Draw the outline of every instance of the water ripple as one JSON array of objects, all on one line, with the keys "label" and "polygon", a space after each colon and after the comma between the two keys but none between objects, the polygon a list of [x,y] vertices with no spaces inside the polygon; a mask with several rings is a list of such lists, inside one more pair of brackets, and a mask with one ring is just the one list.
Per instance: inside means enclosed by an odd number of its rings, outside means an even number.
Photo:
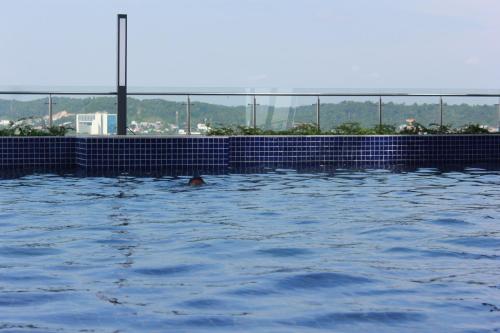
[{"label": "water ripple", "polygon": [[187,274],[193,273],[202,269],[203,269],[204,265],[179,265],[177,266],[158,267],[152,268],[145,268],[135,269],[134,271],[139,274],[144,275],[153,276],[157,276],[159,277],[172,275]]},{"label": "water ripple", "polygon": [[373,280],[362,277],[336,273],[318,273],[300,274],[284,278],[278,282],[278,287],[285,289],[300,289],[323,288],[332,288],[351,285],[354,284],[360,284],[373,282]]},{"label": "water ripple", "polygon": [[0,256],[9,257],[15,257],[38,256],[44,256],[60,254],[62,251],[57,249],[46,247],[0,247]]},{"label": "water ripple", "polygon": [[332,313],[316,316],[312,318],[301,319],[285,322],[286,324],[294,326],[304,326],[314,328],[334,328],[340,325],[351,325],[361,323],[368,323],[378,325],[392,325],[396,324],[403,327],[408,322],[424,320],[425,316],[421,314],[413,312],[358,312],[354,313]]}]

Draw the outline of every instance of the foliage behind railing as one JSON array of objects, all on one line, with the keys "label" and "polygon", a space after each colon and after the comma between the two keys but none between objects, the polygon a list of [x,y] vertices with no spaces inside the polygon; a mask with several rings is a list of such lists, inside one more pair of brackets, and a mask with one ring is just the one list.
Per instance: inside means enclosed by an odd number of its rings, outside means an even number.
[{"label": "foliage behind railing", "polygon": [[449,126],[433,124],[427,127],[417,123],[413,123],[404,127],[399,130],[394,126],[390,125],[379,125],[369,128],[362,127],[359,123],[354,122],[350,122],[339,125],[332,130],[324,131],[319,130],[315,124],[301,124],[289,130],[265,130],[257,128],[243,126],[227,127],[218,127],[210,128],[206,135],[232,136],[237,135],[416,135],[449,134],[499,134],[490,132],[486,129],[477,124],[469,124],[463,127],[457,128],[453,128]]},{"label": "foliage behind railing", "polygon": [[11,121],[8,126],[4,128],[0,128],[0,136],[65,136],[69,130],[73,129],[65,126],[48,126],[40,128],[36,128],[30,124],[26,123],[27,118],[24,119],[21,119],[15,122]]}]

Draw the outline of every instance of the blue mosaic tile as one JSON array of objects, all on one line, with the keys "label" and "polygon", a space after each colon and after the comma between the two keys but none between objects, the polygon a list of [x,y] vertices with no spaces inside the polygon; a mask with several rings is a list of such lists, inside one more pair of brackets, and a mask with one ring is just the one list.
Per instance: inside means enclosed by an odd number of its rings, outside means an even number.
[{"label": "blue mosaic tile", "polygon": [[289,168],[335,165],[343,167],[384,166],[388,165],[461,164],[484,162],[500,162],[500,135],[445,135],[441,136],[294,136],[274,137],[270,136],[234,137],[161,137],[157,138],[137,137],[66,137],[62,138],[46,137],[0,137],[0,169],[25,168],[65,168],[78,167],[84,170],[136,171],[151,172],[161,170],[196,170],[201,168],[221,171],[226,168],[257,167],[291,167]]},{"label": "blue mosaic tile", "polygon": [[72,138],[38,137],[0,137],[0,169],[8,169],[17,168],[26,169],[43,167],[46,168],[66,168],[74,166],[75,162],[74,157],[74,141]]},{"label": "blue mosaic tile", "polygon": [[151,171],[155,169],[168,168],[175,169],[203,167],[224,168],[228,166],[229,145],[228,138],[212,137],[192,137],[178,138],[174,137],[152,138],[141,137],[137,138],[131,137],[126,138],[122,137],[90,138],[77,138],[77,153],[76,162],[78,166],[87,170],[103,170],[107,169]]},{"label": "blue mosaic tile", "polygon": [[238,137],[230,138],[230,164],[232,168],[245,167],[275,167],[306,164],[314,164],[318,166],[331,164],[345,167],[367,165],[408,164],[453,163],[496,162],[500,161],[500,136],[494,135],[463,135],[459,136],[447,135],[445,136],[338,136],[294,137]]}]

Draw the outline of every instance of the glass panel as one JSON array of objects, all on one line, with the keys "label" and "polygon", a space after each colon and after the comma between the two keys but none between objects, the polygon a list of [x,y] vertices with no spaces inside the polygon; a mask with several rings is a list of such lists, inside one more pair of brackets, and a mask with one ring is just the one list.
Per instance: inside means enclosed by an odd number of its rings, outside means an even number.
[{"label": "glass panel", "polygon": [[500,120],[500,113],[498,105],[499,100],[497,98],[485,97],[478,98],[454,97],[446,97],[442,99],[444,102],[443,113],[444,123],[450,125],[454,128],[460,128],[470,124],[479,125],[483,128],[487,129],[491,132],[498,132]]},{"label": "glass panel", "polygon": [[297,96],[257,96],[257,127],[266,130],[275,130],[279,131],[284,130],[288,130],[302,125],[309,124],[315,125],[316,123],[314,102],[316,98]]},{"label": "glass panel", "polygon": [[408,126],[412,126],[416,124],[420,124],[426,128],[434,128],[437,130],[440,124],[440,106],[439,97],[382,97],[383,105],[382,120],[383,124],[393,126],[398,130],[402,130]]},{"label": "glass panel", "polygon": [[[115,97],[101,96],[63,96],[52,96],[52,126],[63,126],[68,129],[67,134],[97,135],[105,135],[116,134],[116,114]],[[5,96],[0,96],[0,128],[6,128],[10,126],[14,123],[17,127],[28,125],[35,129],[46,129],[49,125],[49,98],[47,97],[16,95],[14,96]]]},{"label": "glass panel", "polygon": [[69,134],[84,135],[112,135],[116,134],[117,130],[116,101],[116,97],[112,96],[53,96],[53,125],[63,125],[71,127]]},{"label": "glass panel", "polygon": [[[257,96],[257,127],[266,130],[285,130],[293,127],[294,120],[294,114],[292,98],[290,97],[262,96]],[[251,110],[251,105],[248,109]]]},{"label": "glass panel", "polygon": [[251,126],[251,108],[247,107],[250,99],[245,96],[191,96],[191,131],[193,135],[202,135],[207,133],[209,127],[216,129],[225,128],[235,128],[238,126]]},{"label": "glass panel", "polygon": [[38,129],[48,126],[48,97],[42,96],[14,95],[0,95],[0,128],[6,128],[15,124],[16,125],[26,124]]},{"label": "glass panel", "polygon": [[371,128],[378,125],[378,97],[321,97],[321,129],[324,131],[329,131],[334,129],[343,124],[350,123],[356,123],[365,128]]},{"label": "glass panel", "polygon": [[187,133],[186,126],[186,96],[131,96],[127,98],[127,118],[128,134],[149,135],[183,135]]}]

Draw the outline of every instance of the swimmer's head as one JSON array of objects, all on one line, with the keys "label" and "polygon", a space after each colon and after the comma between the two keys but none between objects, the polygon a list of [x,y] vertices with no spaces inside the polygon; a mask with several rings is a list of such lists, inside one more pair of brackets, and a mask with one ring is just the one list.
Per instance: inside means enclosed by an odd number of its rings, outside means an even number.
[{"label": "swimmer's head", "polygon": [[205,184],[205,183],[202,177],[198,176],[194,176],[196,177],[193,177],[189,180],[188,185],[193,186],[200,186]]}]

